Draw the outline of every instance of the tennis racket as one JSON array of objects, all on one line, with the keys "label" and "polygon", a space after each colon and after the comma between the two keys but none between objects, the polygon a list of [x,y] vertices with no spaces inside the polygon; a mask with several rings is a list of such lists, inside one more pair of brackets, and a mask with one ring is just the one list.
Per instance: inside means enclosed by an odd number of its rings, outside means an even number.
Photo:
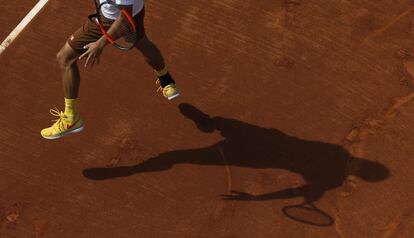
[{"label": "tennis racket", "polygon": [[[110,44],[117,48],[121,50],[128,50],[132,48],[136,45],[138,38],[137,30],[136,25],[132,17],[126,10],[121,8],[118,4],[111,0],[107,0],[106,2],[98,3],[99,0],[94,0],[96,8],[96,13],[88,16],[89,20],[97,24],[105,38],[107,39]],[[103,11],[114,13],[118,13],[124,15],[123,20],[119,22],[105,18],[103,14]],[[108,32],[109,28],[115,24],[115,30],[111,36]]]}]

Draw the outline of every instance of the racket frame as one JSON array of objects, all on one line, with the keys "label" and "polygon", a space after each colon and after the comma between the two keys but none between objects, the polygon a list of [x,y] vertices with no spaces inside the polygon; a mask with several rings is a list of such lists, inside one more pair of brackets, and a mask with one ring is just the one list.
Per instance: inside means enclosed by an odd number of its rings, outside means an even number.
[{"label": "racket frame", "polygon": [[93,22],[97,25],[104,36],[107,39],[110,44],[117,48],[121,50],[128,50],[132,48],[136,45],[138,39],[135,36],[135,39],[132,43],[130,47],[120,46],[122,45],[117,44],[113,38],[109,35],[102,22],[101,21],[101,17],[100,10],[103,5],[108,4],[112,5],[119,9],[120,10],[120,14],[123,14],[131,25],[133,31],[137,34],[137,28],[132,16],[124,9],[119,7],[120,6],[114,3],[115,2],[109,1],[103,2],[99,4],[94,0],[96,8],[96,13],[88,16],[88,19]]}]

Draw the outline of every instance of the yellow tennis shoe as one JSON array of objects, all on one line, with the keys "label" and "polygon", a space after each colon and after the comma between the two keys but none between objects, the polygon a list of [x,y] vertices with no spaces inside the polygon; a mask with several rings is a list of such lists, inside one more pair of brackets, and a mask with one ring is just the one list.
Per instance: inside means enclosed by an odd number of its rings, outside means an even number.
[{"label": "yellow tennis shoe", "polygon": [[[180,96],[180,92],[178,88],[174,83],[171,83],[169,84],[163,88],[160,86],[157,91],[162,91],[164,97],[168,99],[169,100],[171,100]],[[160,84],[159,79],[155,82],[159,85]]]},{"label": "yellow tennis shoe", "polygon": [[50,109],[50,113],[54,116],[59,117],[59,118],[55,120],[51,120],[55,122],[51,127],[46,128],[41,131],[41,136],[46,139],[57,139],[72,133],[80,132],[84,129],[84,125],[82,120],[79,115],[78,115],[74,117],[76,118],[72,119],[56,108],[54,109]]}]

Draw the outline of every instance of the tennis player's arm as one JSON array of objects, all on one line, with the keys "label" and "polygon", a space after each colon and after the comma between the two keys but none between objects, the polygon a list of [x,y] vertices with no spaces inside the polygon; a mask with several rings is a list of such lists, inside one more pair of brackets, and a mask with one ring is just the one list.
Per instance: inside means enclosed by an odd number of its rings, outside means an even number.
[{"label": "tennis player's arm", "polygon": [[[119,38],[125,33],[123,32],[122,31],[123,27],[121,26],[124,24],[129,24],[127,17],[124,14],[120,13],[119,16],[110,27],[107,32],[108,34],[114,41]],[[130,17],[132,14],[133,5],[119,5],[120,8],[126,10],[126,11]],[[99,41],[105,45],[109,44],[109,42],[104,35],[98,40]]]}]

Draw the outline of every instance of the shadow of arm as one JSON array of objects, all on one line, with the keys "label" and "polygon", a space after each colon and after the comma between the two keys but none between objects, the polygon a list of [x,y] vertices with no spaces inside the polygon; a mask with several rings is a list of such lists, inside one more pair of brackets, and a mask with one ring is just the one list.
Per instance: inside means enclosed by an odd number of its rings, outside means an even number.
[{"label": "shadow of arm", "polygon": [[229,200],[248,201],[261,201],[277,199],[284,199],[297,197],[302,196],[306,195],[305,194],[304,192],[307,186],[306,185],[299,188],[289,188],[281,190],[276,192],[268,193],[257,195],[255,195],[248,193],[237,191],[232,190],[230,194],[225,195],[221,195],[224,201],[225,200]]}]

